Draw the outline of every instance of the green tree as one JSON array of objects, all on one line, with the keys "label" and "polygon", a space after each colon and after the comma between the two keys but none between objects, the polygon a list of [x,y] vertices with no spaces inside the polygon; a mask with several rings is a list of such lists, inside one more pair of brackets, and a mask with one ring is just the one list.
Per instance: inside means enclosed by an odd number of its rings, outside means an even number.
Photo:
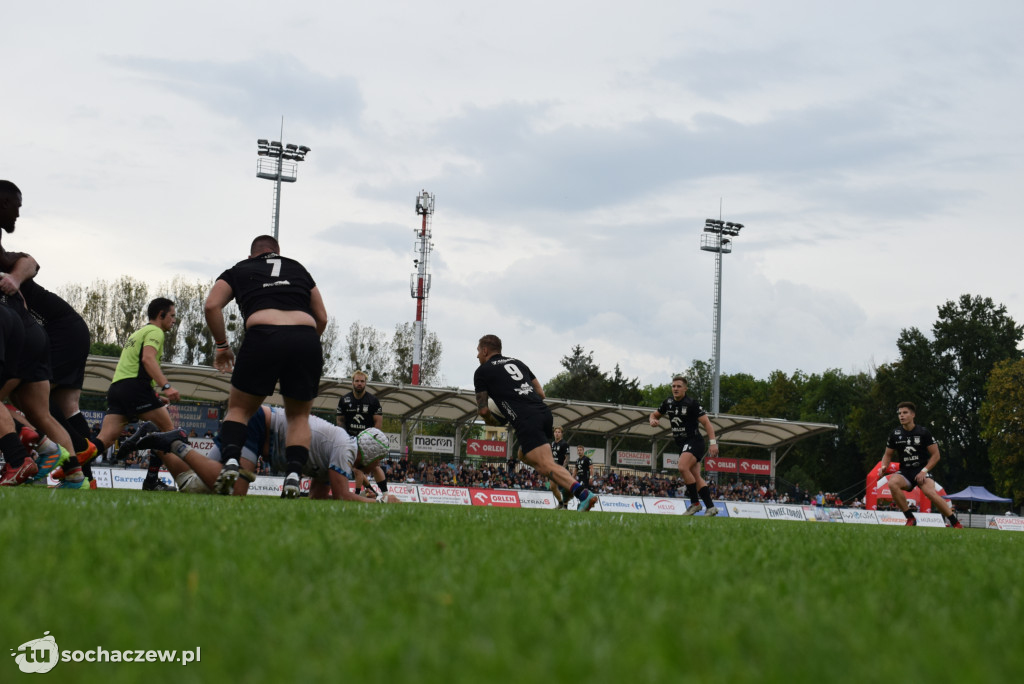
[{"label": "green tree", "polygon": [[[414,351],[414,323],[397,323],[390,347],[391,355],[391,363],[388,378],[393,383],[411,383]],[[421,385],[434,386],[440,384],[443,380],[440,375],[440,365],[443,346],[434,331],[425,330],[421,352],[419,381]]]},{"label": "green tree", "polygon": [[122,276],[111,285],[110,292],[110,317],[116,342],[123,347],[131,334],[143,327],[148,321],[147,306],[151,299],[148,285],[130,276]]},{"label": "green tree", "polygon": [[362,371],[366,373],[370,381],[386,381],[389,370],[389,345],[385,334],[373,326],[363,325],[357,321],[351,324],[345,339],[343,353],[345,360],[343,368],[346,376],[350,377],[357,371]]},{"label": "green tree", "polygon": [[593,352],[585,352],[581,345],[575,345],[569,355],[562,357],[560,363],[565,370],[559,373],[543,386],[547,397],[585,401],[604,401],[607,393],[607,378],[593,358]]},{"label": "green tree", "polygon": [[986,394],[981,411],[982,437],[989,441],[989,452],[993,487],[996,493],[1012,497],[1018,502],[1024,500],[1024,359],[998,361],[989,377]]},{"label": "green tree", "polygon": [[992,484],[987,445],[981,436],[980,409],[985,396],[985,386],[994,367],[1000,361],[1021,359],[1018,346],[1024,336],[1024,329],[1008,317],[1005,305],[996,306],[992,299],[978,296],[962,295],[957,302],[949,301],[939,308],[939,319],[933,327],[934,340],[933,347],[938,364],[946,375],[943,394],[949,419],[943,428],[947,451],[953,464],[962,470],[963,484],[979,483]]},{"label": "green tree", "polygon": [[622,372],[620,366],[616,364],[612,375],[606,378],[606,384],[605,401],[616,404],[632,406],[639,405],[643,397],[639,384],[638,378],[628,378]]}]

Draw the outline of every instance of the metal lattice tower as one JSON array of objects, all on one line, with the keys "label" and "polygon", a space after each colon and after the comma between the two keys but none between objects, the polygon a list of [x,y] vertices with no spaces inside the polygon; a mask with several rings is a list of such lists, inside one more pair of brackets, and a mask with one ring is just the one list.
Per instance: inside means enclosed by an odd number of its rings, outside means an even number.
[{"label": "metal lattice tower", "polygon": [[417,231],[416,252],[418,256],[414,261],[418,271],[412,275],[410,285],[412,297],[417,300],[416,311],[416,320],[414,326],[414,343],[411,385],[420,385],[420,369],[422,358],[424,332],[427,315],[427,302],[431,281],[429,270],[429,261],[432,248],[431,237],[432,216],[434,212],[435,196],[423,190],[416,200],[416,214],[422,216],[421,228]]}]

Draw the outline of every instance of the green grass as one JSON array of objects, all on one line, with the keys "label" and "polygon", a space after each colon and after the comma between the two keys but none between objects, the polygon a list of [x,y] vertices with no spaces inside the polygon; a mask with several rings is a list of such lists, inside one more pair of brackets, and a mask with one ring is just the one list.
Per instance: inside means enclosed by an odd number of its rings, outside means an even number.
[{"label": "green grass", "polygon": [[[188,665],[59,663],[51,674],[61,681],[158,681],[557,682],[619,682],[1016,681],[1024,670],[1021,565],[1024,535],[1007,532],[870,526],[418,505],[374,506],[252,497],[245,499],[110,490],[76,492],[21,488],[0,490],[0,536],[5,593],[0,639],[10,650],[49,631],[62,649],[202,649],[201,662]],[[0,682],[24,677],[12,659],[0,663]]]}]

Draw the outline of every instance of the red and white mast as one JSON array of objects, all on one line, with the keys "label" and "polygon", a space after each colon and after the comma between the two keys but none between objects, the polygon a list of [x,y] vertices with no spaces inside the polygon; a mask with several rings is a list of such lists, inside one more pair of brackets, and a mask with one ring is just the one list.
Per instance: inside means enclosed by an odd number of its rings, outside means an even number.
[{"label": "red and white mast", "polygon": [[411,296],[416,299],[416,318],[414,326],[413,355],[413,362],[411,379],[412,385],[419,385],[425,324],[427,315],[427,299],[430,287],[429,258],[432,247],[431,238],[431,227],[435,196],[423,190],[416,200],[416,213],[422,217],[421,229],[417,233],[416,249],[418,257],[414,262],[418,270],[411,278]]}]

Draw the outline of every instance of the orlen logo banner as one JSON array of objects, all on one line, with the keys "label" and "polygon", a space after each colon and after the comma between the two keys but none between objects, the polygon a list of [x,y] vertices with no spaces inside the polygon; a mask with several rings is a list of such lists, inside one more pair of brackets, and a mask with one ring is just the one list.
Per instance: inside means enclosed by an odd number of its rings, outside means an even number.
[{"label": "orlen logo banner", "polygon": [[771,465],[769,460],[741,459],[738,464],[738,468],[737,472],[741,474],[758,475],[770,476]]},{"label": "orlen logo banner", "polygon": [[491,490],[474,488],[470,488],[470,494],[473,505],[478,506],[512,507],[519,508],[520,504],[518,496],[516,491],[496,490]]},{"label": "orlen logo banner", "polygon": [[503,441],[475,439],[467,439],[467,455],[480,457],[505,460],[507,455],[507,443]]},{"label": "orlen logo banner", "polygon": [[738,472],[738,461],[733,458],[714,458],[709,456],[704,458],[703,463],[707,472],[721,472],[734,473]]}]

